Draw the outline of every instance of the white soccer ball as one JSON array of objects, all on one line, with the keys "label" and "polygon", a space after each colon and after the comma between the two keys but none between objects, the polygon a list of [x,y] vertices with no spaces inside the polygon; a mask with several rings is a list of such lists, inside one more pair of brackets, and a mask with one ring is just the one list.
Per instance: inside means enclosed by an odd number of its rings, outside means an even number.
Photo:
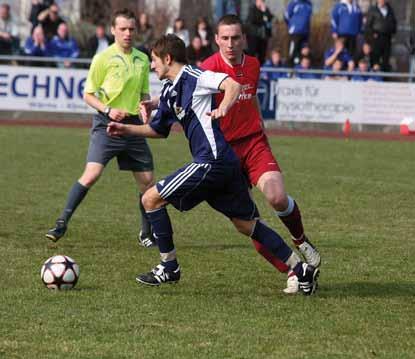
[{"label": "white soccer ball", "polygon": [[41,278],[44,284],[50,289],[69,289],[73,288],[76,284],[78,280],[80,273],[79,267],[73,259],[67,256],[63,255],[58,255],[51,257],[45,261],[41,269]]}]

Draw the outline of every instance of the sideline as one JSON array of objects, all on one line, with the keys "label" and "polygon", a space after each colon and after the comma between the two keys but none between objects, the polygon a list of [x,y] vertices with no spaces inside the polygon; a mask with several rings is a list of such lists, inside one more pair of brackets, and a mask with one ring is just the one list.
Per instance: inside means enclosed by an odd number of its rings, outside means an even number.
[{"label": "sideline", "polygon": [[[43,127],[66,128],[90,128],[91,124],[91,120],[68,120],[60,121],[49,119],[51,120],[41,120],[37,119],[29,120],[28,119],[24,120],[11,119],[11,120],[0,119],[0,126],[11,126]],[[268,136],[308,137],[327,138],[340,139],[344,140],[346,138],[341,132],[335,131],[306,130],[274,129],[266,129],[265,131]],[[415,142],[415,135],[410,135],[406,136],[396,133],[366,132],[352,132],[347,138],[358,140],[371,140],[390,141],[411,142]],[[177,131],[181,130],[178,124],[172,127],[172,130]]]}]

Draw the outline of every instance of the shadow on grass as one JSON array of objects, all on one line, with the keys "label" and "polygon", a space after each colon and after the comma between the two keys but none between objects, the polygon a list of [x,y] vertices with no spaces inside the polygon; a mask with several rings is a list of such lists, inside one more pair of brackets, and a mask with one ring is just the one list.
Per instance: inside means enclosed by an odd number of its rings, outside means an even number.
[{"label": "shadow on grass", "polygon": [[322,297],[356,297],[365,298],[369,297],[380,298],[392,298],[409,297],[413,298],[415,295],[415,283],[397,283],[389,282],[391,283],[365,282],[339,283],[330,283],[324,282],[320,284],[318,295]]},{"label": "shadow on grass", "polygon": [[245,248],[253,248],[253,246],[249,241],[248,243],[238,244],[222,244],[202,243],[182,244],[179,245],[181,250],[182,249],[189,248],[189,249],[196,248],[206,248],[214,250],[218,250],[222,251]]}]

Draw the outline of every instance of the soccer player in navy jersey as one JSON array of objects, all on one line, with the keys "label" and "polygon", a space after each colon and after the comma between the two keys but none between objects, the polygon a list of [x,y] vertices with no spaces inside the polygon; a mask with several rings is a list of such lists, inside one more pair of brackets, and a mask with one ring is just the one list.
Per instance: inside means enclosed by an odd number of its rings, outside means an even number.
[{"label": "soccer player in navy jersey", "polygon": [[[280,236],[261,221],[255,204],[252,200],[237,157],[223,135],[216,120],[226,115],[241,93],[241,86],[226,74],[204,71],[186,64],[186,52],[184,42],[174,35],[166,35],[156,41],[151,53],[152,61],[151,66],[156,72],[160,80],[165,80],[159,101],[158,111],[150,123],[142,125],[133,125],[110,122],[107,128],[108,134],[112,136],[137,135],[145,137],[160,138],[168,136],[173,123],[178,122],[183,128],[193,157],[193,161],[162,180],[145,192],[142,201],[157,240],[162,261],[150,272],[138,275],[137,282],[152,286],[179,281],[181,273],[173,241],[173,231],[166,205],[171,204],[180,211],[189,210],[204,201],[230,219],[238,231],[260,243],[271,253],[296,273],[300,288],[305,295],[312,295],[316,289],[319,269],[301,261],[298,255],[290,249]],[[214,94],[218,92],[223,92],[223,99],[218,107],[214,108]]]}]

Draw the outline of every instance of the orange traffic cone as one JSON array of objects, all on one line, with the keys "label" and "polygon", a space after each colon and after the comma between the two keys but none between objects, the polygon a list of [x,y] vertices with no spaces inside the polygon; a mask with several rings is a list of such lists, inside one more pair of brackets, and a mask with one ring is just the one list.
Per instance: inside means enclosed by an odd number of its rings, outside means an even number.
[{"label": "orange traffic cone", "polygon": [[346,119],[345,124],[344,122],[343,127],[342,129],[343,133],[346,138],[349,138],[351,133],[351,124],[349,119]]}]

